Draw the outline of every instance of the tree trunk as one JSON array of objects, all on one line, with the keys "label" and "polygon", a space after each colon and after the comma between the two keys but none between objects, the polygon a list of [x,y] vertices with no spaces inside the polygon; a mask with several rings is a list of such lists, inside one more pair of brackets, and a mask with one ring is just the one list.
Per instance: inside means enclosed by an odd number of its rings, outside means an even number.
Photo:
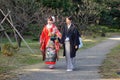
[{"label": "tree trunk", "polygon": [[17,41],[18,47],[21,47],[21,44],[22,40],[17,34]]}]

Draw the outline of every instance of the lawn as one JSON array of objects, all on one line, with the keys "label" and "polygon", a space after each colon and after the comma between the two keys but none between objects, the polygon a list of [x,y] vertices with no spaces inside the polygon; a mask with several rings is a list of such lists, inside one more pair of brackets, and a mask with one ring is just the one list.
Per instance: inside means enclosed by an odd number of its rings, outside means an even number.
[{"label": "lawn", "polygon": [[[12,55],[14,56],[6,56],[1,53],[0,54],[0,74],[2,75],[7,73],[12,70],[18,69],[23,66],[33,65],[34,64],[41,63],[43,62],[41,58],[42,58],[41,53],[39,49],[39,43],[38,41],[34,41],[27,39],[26,40],[28,44],[34,52],[35,53],[31,53],[30,51],[22,41],[22,46],[19,50],[19,51],[16,52]],[[83,39],[83,46],[80,50],[86,49],[95,45],[106,39],[104,36],[104,38],[102,37],[93,38],[91,37],[85,37],[81,38]],[[61,57],[62,55],[62,50],[63,52],[62,48],[60,52],[59,53]],[[13,44],[16,45],[16,43]]]},{"label": "lawn", "polygon": [[[38,63],[42,61],[41,58],[41,54],[39,48],[39,44],[36,42],[32,42],[34,43],[28,43],[31,48],[32,49],[34,53],[31,53],[29,49],[28,49],[24,43],[22,43],[22,47],[16,52],[12,55],[14,56],[6,56],[1,53],[0,56],[0,63],[1,65],[0,66],[3,67],[3,66],[6,67],[10,67],[17,68],[23,66],[34,64]],[[0,72],[1,74],[1,70]]]},{"label": "lawn", "polygon": [[[29,49],[28,49],[24,43],[22,43],[22,47],[16,52],[12,55],[14,56],[6,56],[1,53],[3,52],[0,52],[0,80],[7,80],[5,79],[12,77],[8,75],[11,75],[11,73],[9,73],[9,71],[17,69],[23,66],[33,65],[34,64],[41,63],[42,62],[41,55],[39,48],[39,43],[37,42],[33,42],[33,43],[28,41],[28,43],[31,48],[34,52],[35,53],[31,53]],[[16,44],[17,43],[13,44],[16,45]],[[11,76],[14,77],[14,75]]]},{"label": "lawn", "polygon": [[111,50],[111,52],[107,54],[107,56],[102,65],[100,68],[100,72],[102,76],[102,78],[120,78],[120,45]]}]

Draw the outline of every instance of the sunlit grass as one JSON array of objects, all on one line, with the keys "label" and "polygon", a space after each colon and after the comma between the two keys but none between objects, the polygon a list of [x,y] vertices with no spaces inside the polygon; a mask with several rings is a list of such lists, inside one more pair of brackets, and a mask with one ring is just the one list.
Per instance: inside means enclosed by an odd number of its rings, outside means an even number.
[{"label": "sunlit grass", "polygon": [[89,37],[85,38],[87,37],[83,38],[85,37],[82,38],[83,42],[83,46],[82,49],[90,48],[90,47],[94,46],[103,41],[108,37],[99,37],[95,38]]}]

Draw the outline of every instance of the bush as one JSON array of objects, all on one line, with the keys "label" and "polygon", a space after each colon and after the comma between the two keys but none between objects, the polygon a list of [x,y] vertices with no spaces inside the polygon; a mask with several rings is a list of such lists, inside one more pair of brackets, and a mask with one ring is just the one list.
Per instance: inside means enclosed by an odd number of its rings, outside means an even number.
[{"label": "bush", "polygon": [[109,30],[109,28],[105,26],[101,26],[100,25],[96,26],[91,26],[87,29],[94,34],[97,34],[103,37],[105,37],[106,32],[110,31]]},{"label": "bush", "polygon": [[8,56],[13,56],[13,54],[17,52],[19,49],[17,46],[14,46],[10,44],[4,44],[1,51],[3,55]]},{"label": "bush", "polygon": [[38,41],[39,40],[39,36],[42,31],[43,27],[44,26],[40,27],[36,24],[30,24],[28,29],[29,30],[25,32],[24,35],[31,36],[32,40],[34,41]]}]

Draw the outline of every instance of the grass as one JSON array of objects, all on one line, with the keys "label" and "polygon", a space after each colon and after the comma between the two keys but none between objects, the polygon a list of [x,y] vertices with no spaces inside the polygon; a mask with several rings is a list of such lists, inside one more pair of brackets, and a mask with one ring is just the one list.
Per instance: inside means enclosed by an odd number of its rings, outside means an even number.
[{"label": "grass", "polygon": [[97,44],[101,42],[107,38],[108,37],[95,37],[97,38],[89,37],[84,37],[82,38],[83,42],[83,47],[80,49],[86,49],[96,45]]},{"label": "grass", "polygon": [[[35,53],[31,53],[30,51],[22,41],[22,46],[19,51],[12,56],[13,57],[8,57],[1,54],[0,55],[0,63],[1,65],[0,66],[4,65],[5,66],[10,67],[8,66],[16,68],[15,67],[17,68],[23,66],[35,64],[42,62],[41,55],[39,48],[39,42],[33,41],[35,42],[28,40],[27,41],[27,42],[34,52]],[[95,38],[87,37],[88,38],[84,37],[83,38],[83,47],[80,49],[85,49],[93,46],[97,44],[98,43],[99,43],[105,39],[106,38],[99,37]],[[60,53],[61,55],[61,50]],[[16,43],[15,44],[16,46]]]},{"label": "grass", "polygon": [[35,53],[31,53],[29,49],[25,46],[26,45],[22,43],[22,47],[20,49],[16,54],[15,52],[13,56],[6,56],[1,53],[0,54],[0,73],[12,70],[13,69],[20,68],[18,67],[30,65],[42,62],[42,61],[39,48],[39,44],[36,42],[32,43],[28,43],[34,52]]},{"label": "grass", "polygon": [[[111,50],[111,51],[107,56],[102,65],[100,68],[100,72],[102,76],[102,78],[120,78],[120,45],[118,46]],[[119,73],[119,74],[118,75],[118,73]]]},{"label": "grass", "polygon": [[[31,53],[30,51],[22,41],[22,47],[20,49],[17,53],[14,53],[14,55],[10,57],[4,56],[4,55],[0,53],[0,74],[3,74],[8,72],[12,70],[18,69],[23,66],[34,65],[32,64],[42,63],[41,54],[39,48],[39,42],[30,40],[30,39],[25,40],[27,41],[27,42],[34,52],[35,53]],[[80,49],[85,49],[93,46],[97,44],[98,43],[99,43],[104,40],[106,39],[102,37],[93,38],[89,37],[83,37],[83,47]],[[62,48],[59,53],[60,56],[62,56]],[[7,40],[2,41],[6,43]],[[16,45],[16,43],[13,44]],[[1,80],[2,76],[0,79]]]}]

